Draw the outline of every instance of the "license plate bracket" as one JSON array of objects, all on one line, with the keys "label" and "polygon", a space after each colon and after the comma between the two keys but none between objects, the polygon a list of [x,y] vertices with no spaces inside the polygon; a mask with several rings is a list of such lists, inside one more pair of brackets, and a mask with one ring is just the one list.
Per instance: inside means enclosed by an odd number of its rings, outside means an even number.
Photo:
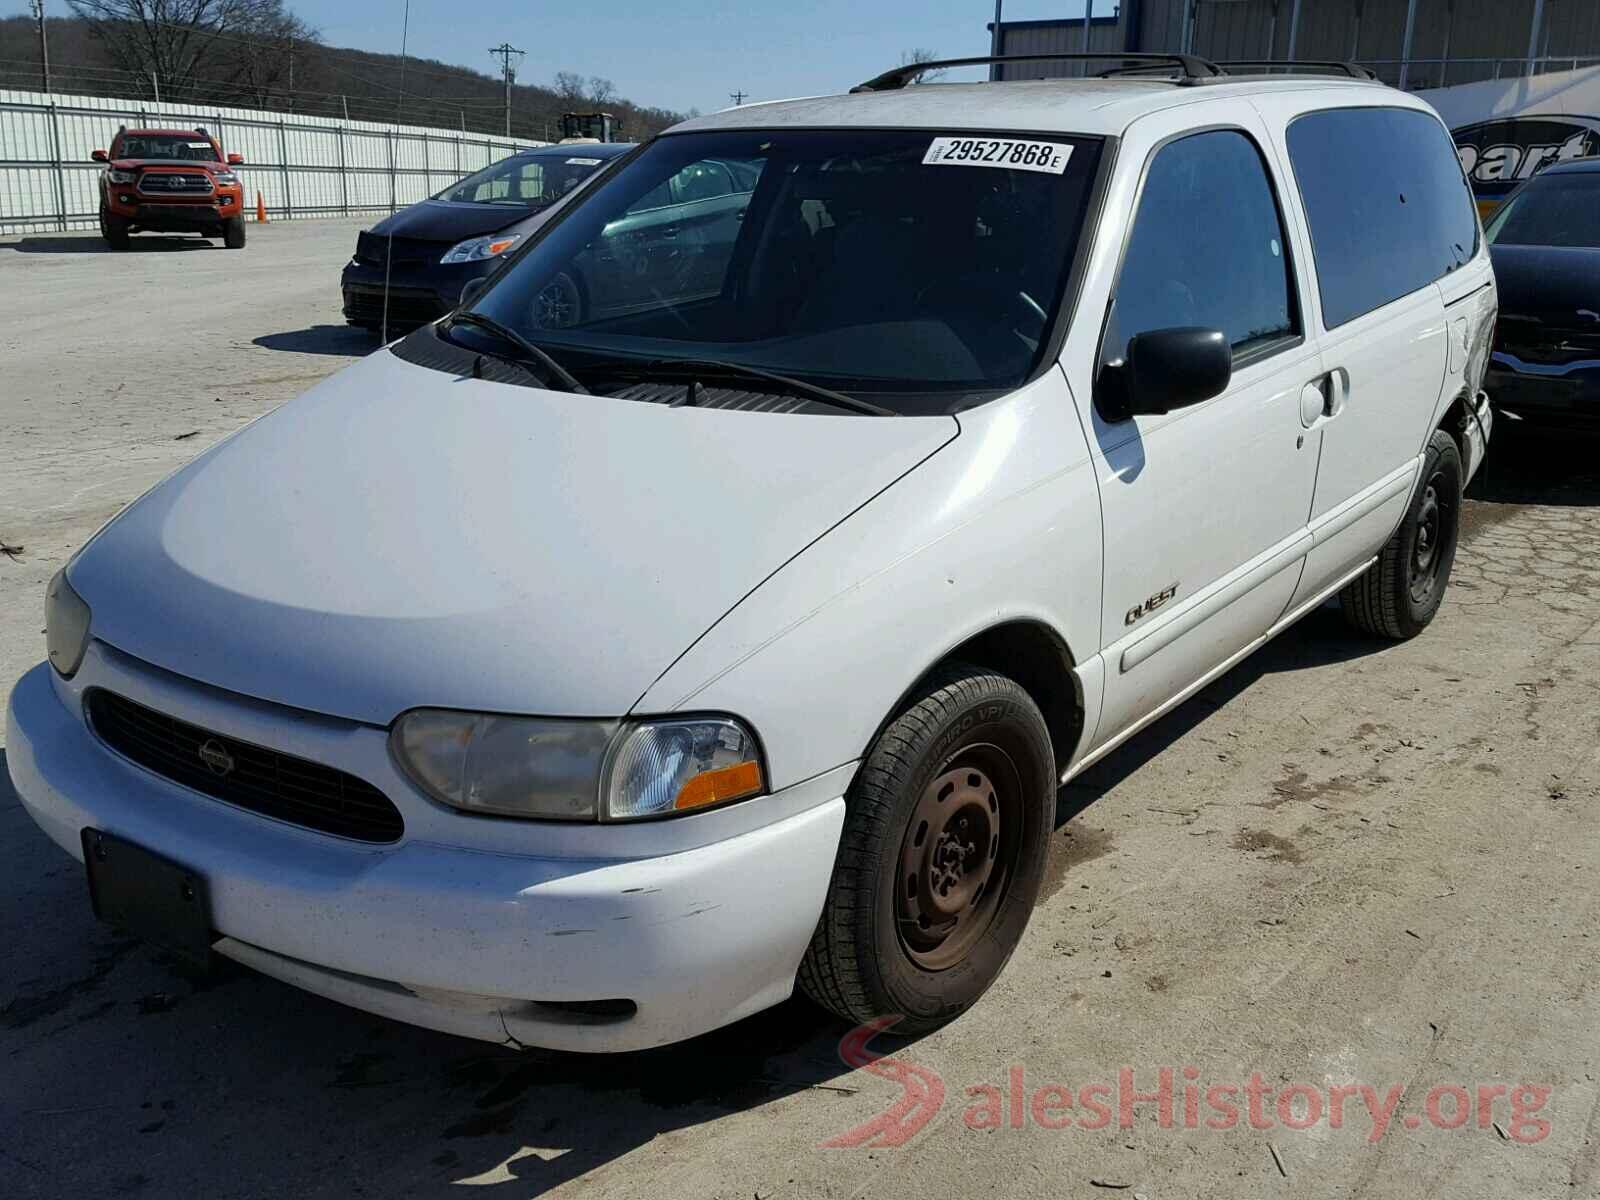
[{"label": "license plate bracket", "polygon": [[201,969],[209,966],[213,935],[209,890],[203,875],[119,836],[86,827],[81,833],[90,897],[97,918],[171,951]]}]

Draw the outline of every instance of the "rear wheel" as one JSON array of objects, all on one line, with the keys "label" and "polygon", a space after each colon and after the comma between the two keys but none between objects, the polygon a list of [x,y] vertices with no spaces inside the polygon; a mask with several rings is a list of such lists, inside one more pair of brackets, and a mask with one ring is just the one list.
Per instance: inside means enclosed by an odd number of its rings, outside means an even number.
[{"label": "rear wheel", "polygon": [[1028,694],[1013,680],[973,666],[955,665],[941,673],[877,739],[851,791],[839,852],[824,912],[799,970],[798,983],[814,1001],[851,1021],[892,1014],[902,1016],[896,1032],[913,1034],[934,1029],[969,1008],[998,977],[1025,928],[1040,886],[1055,809],[1054,761],[1046,723]]},{"label": "rear wheel", "polygon": [[246,243],[246,228],[242,217],[235,217],[228,220],[224,225],[224,230],[223,234],[225,247],[229,249],[239,249],[244,247]]},{"label": "rear wheel", "polygon": [[100,228],[104,239],[112,250],[121,252],[129,248],[129,232],[125,219],[102,208],[100,212]]},{"label": "rear wheel", "polygon": [[1457,548],[1462,488],[1462,468],[1458,448],[1448,433],[1437,429],[1430,439],[1419,482],[1404,519],[1369,570],[1341,591],[1341,606],[1350,624],[1366,633],[1401,640],[1416,636],[1430,623],[1442,603]]}]

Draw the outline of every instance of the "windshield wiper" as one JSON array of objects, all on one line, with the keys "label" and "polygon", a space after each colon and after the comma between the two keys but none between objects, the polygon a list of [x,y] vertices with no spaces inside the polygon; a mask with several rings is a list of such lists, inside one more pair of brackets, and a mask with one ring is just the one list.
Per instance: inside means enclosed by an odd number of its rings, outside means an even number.
[{"label": "windshield wiper", "polygon": [[839,392],[764,369],[730,361],[702,358],[659,358],[639,364],[637,371],[641,374],[656,375],[674,373],[688,374],[697,377],[709,374],[754,380],[778,387],[788,394],[817,400],[830,405],[863,414],[877,416],[892,416],[897,415],[891,410]]},{"label": "windshield wiper", "polygon": [[553,357],[519,333],[489,316],[470,310],[458,310],[448,318],[450,328],[459,323],[480,329],[514,346],[545,369],[548,383],[552,379],[561,385],[562,390],[580,394],[590,394],[588,389]]}]

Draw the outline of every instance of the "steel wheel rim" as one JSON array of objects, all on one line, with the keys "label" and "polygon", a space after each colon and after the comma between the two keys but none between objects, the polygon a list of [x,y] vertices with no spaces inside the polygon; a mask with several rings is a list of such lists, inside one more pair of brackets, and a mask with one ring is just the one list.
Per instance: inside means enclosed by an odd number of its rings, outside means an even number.
[{"label": "steel wheel rim", "polygon": [[991,743],[965,747],[926,785],[911,815],[897,862],[895,910],[897,934],[910,959],[925,970],[942,971],[959,963],[992,926],[1014,875],[1022,822],[1020,777],[1010,757]]},{"label": "steel wheel rim", "polygon": [[1427,482],[1416,518],[1410,567],[1410,594],[1415,602],[1424,603],[1431,597],[1448,557],[1451,523],[1452,506],[1446,497],[1443,474],[1435,473]]}]

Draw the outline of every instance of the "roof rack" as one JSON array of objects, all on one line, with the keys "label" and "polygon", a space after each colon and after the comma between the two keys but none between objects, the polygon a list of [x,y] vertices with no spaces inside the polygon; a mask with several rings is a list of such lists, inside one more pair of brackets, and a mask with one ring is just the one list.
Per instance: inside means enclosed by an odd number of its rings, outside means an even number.
[{"label": "roof rack", "polygon": [[1229,60],[1216,63],[1227,74],[1234,74],[1237,67],[1269,73],[1276,70],[1285,72],[1300,71],[1348,76],[1365,81],[1378,81],[1378,75],[1369,68],[1347,61],[1293,60]]},{"label": "roof rack", "polygon": [[1191,85],[1226,75],[1221,67],[1203,58],[1185,54],[1128,53],[1083,53],[1079,52],[974,57],[905,64],[885,72],[852,88],[852,93],[900,90],[927,71],[966,66],[1054,61],[1097,61],[1123,64],[1101,72],[1102,76],[1125,72],[1131,63],[1140,71],[1162,66],[1182,73],[1174,82],[1183,85]]}]

